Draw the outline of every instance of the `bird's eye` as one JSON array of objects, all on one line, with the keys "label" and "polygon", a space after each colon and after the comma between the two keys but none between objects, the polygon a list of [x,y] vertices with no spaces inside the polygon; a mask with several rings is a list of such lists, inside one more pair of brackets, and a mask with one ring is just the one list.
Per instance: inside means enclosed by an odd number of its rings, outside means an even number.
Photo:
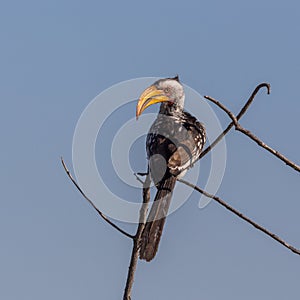
[{"label": "bird's eye", "polygon": [[165,93],[169,93],[170,92],[170,88],[168,87],[167,86],[164,90]]}]

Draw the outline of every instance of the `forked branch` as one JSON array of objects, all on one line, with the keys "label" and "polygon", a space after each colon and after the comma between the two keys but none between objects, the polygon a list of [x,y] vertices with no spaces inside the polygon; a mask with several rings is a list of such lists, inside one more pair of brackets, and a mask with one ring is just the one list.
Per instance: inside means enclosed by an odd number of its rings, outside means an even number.
[{"label": "forked branch", "polygon": [[[267,90],[267,94],[270,94],[270,84],[266,83],[260,83],[255,89],[241,110],[238,114],[236,118],[238,120],[244,115],[252,103],[255,97],[261,88],[265,87]],[[206,154],[212,150],[212,148],[216,146],[230,130],[230,129],[236,124],[232,121],[220,135],[204,150],[202,152],[199,158],[200,159],[206,155]],[[208,96],[203,97],[209,100],[212,98]]]},{"label": "forked branch", "polygon": [[221,109],[227,113],[227,115],[231,118],[232,122],[230,123],[234,125],[236,130],[241,132],[257,143],[258,145],[266,150],[281,160],[287,165],[299,172],[300,172],[300,166],[293,162],[276,150],[272,148],[262,141],[250,131],[242,127],[238,122],[238,118],[224,105],[215,99],[209,96],[205,96],[206,99],[212,102],[218,106]]},{"label": "forked branch", "polygon": [[[145,182],[143,182],[136,176],[139,181],[143,183],[143,204],[140,210],[139,223],[136,234],[132,235],[128,233],[115,224],[105,216],[85,194],[73,178],[62,158],[61,161],[65,171],[72,182],[83,196],[105,221],[121,233],[126,236],[132,239],[133,245],[130,263],[124,293],[123,300],[131,300],[131,293],[139,254],[140,240],[146,221],[147,211],[150,199],[150,177],[149,172],[142,175],[147,175]],[[214,103],[221,109],[226,112],[232,121],[226,128],[202,153],[199,158],[200,159],[203,157],[216,146],[233,127],[253,140],[259,145],[300,173],[300,167],[277,151],[268,146],[252,133],[241,126],[238,121],[246,112],[252,103],[255,97],[261,88],[266,87],[268,95],[270,92],[270,85],[267,83],[262,83],[257,86],[237,116],[236,116],[225,106],[210,96],[205,96],[206,99]],[[183,183],[209,198],[214,200],[233,213],[259,230],[263,232],[296,254],[300,255],[300,250],[289,244],[275,234],[269,231],[262,226],[253,221],[229,205],[222,199],[203,190],[197,186],[182,179],[177,180]]]},{"label": "forked branch", "polygon": [[[146,220],[148,206],[150,199],[150,176],[147,172],[146,181],[141,183],[143,183],[143,204],[140,210],[139,224],[135,235],[131,235],[115,224],[105,215],[96,207],[92,200],[87,197],[73,177],[67,167],[62,157],[61,162],[65,171],[69,178],[81,194],[105,221],[118,231],[124,235],[132,239],[133,241],[133,246],[130,263],[128,271],[127,279],[123,299],[126,300],[131,300],[131,293],[134,280],[134,277],[137,265],[138,258],[139,252],[139,244],[140,238],[144,228]],[[140,182],[142,181],[136,176]]]}]

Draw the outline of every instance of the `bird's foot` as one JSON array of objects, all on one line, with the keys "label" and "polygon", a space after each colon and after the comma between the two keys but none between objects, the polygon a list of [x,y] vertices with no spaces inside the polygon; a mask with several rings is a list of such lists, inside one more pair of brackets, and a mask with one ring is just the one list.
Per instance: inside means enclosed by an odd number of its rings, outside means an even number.
[{"label": "bird's foot", "polygon": [[138,173],[134,173],[134,175],[139,182],[143,184],[145,183],[139,176],[143,177],[148,175],[148,172],[136,172]]},{"label": "bird's foot", "polygon": [[133,174],[137,175],[135,176],[139,175],[137,176],[143,176],[141,177],[146,176],[150,173],[146,172],[138,172]]}]

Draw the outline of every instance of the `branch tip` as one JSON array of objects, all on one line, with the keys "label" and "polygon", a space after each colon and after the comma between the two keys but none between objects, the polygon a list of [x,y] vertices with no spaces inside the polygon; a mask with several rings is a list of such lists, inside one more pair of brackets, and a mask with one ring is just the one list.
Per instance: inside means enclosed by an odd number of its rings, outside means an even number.
[{"label": "branch tip", "polygon": [[275,240],[282,245],[287,248],[294,253],[300,255],[300,249],[298,249],[292,246],[286,242],[278,236],[265,228],[252,220],[244,215],[240,212],[232,207],[219,197],[216,196],[209,193],[195,185],[187,181],[182,179],[180,179],[176,180],[190,187],[209,198],[213,199],[228,210],[235,214],[236,215],[240,218],[247,222],[270,237]]}]

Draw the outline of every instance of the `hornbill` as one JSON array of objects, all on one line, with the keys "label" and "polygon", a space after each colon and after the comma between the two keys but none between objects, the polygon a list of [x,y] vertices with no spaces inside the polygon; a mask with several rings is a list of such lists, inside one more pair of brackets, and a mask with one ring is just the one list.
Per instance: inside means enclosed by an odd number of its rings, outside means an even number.
[{"label": "hornbill", "polygon": [[171,200],[172,194],[177,178],[183,176],[187,169],[193,166],[194,162],[198,159],[206,139],[205,126],[194,117],[183,109],[185,97],[184,88],[177,77],[161,79],[155,82],[142,93],[138,101],[136,109],[136,117],[138,118],[145,109],[151,105],[157,103],[161,103],[159,113],[156,119],[149,130],[146,140],[146,148],[148,160],[148,168],[151,177],[157,189],[157,192],[141,237],[139,258],[148,261],[152,260],[156,254]]}]

